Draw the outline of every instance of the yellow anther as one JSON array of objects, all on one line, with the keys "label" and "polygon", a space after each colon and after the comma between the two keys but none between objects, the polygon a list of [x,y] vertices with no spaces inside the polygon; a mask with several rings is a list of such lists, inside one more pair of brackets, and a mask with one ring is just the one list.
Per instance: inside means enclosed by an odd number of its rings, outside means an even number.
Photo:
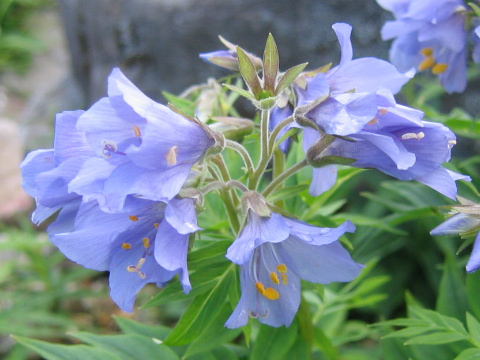
[{"label": "yellow anther", "polygon": [[286,273],[288,269],[286,265],[285,264],[281,264],[277,266],[277,268],[278,272],[282,273]]},{"label": "yellow anther", "polygon": [[160,224],[158,223],[154,223],[154,227],[157,229],[158,229]]},{"label": "yellow anther", "polygon": [[448,70],[449,66],[448,64],[442,63],[438,63],[433,67],[432,72],[435,75],[439,75],[444,73]]},{"label": "yellow anther", "polygon": [[257,319],[257,314],[255,313],[251,310],[250,309],[249,314],[250,317],[255,319],[256,317]]},{"label": "yellow anther", "polygon": [[256,284],[256,288],[259,293],[263,295],[265,295],[265,291],[264,284],[261,282],[257,282]]},{"label": "yellow anther", "polygon": [[378,123],[378,117],[374,117],[374,118],[366,124],[370,125],[374,125]]},{"label": "yellow anther", "polygon": [[288,285],[288,275],[286,274],[282,274],[283,285]]},{"label": "yellow anther", "polygon": [[278,291],[275,289],[270,287],[266,289],[265,288],[265,293],[263,294],[267,299],[271,300],[275,300],[279,299],[280,295]]},{"label": "yellow anther", "polygon": [[141,132],[139,127],[136,125],[133,127],[134,131],[136,137],[140,137],[141,136]]},{"label": "yellow anther", "polygon": [[388,112],[388,110],[386,109],[380,109],[379,111],[380,115],[386,115]]},{"label": "yellow anther", "polygon": [[143,257],[139,259],[137,266],[136,265],[137,270],[140,270],[145,263],[146,259]]},{"label": "yellow anther", "polygon": [[171,147],[166,155],[167,165],[171,165],[170,166],[178,164],[177,163],[177,150],[178,146],[174,145],[176,146]]},{"label": "yellow anther", "polygon": [[143,240],[143,246],[146,248],[150,248],[151,244],[150,246],[150,239],[147,237],[145,237],[141,240]]},{"label": "yellow anther", "polygon": [[141,272],[143,271],[138,270],[137,272],[139,276],[141,279],[145,279],[146,277],[145,273]]},{"label": "yellow anther", "polygon": [[429,47],[425,47],[427,48],[424,48],[419,52],[426,57],[430,57],[432,56],[434,52],[433,48]]},{"label": "yellow anther", "polygon": [[135,265],[131,265],[127,266],[127,271],[130,272],[137,272],[138,269],[137,268]]},{"label": "yellow anther", "polygon": [[423,139],[425,136],[426,135],[422,132],[420,132],[416,134],[414,133],[406,133],[401,136],[401,139],[404,140],[414,139],[419,140]]},{"label": "yellow anther", "polygon": [[447,148],[451,149],[453,146],[457,144],[456,140],[449,140],[448,143]]},{"label": "yellow anther", "polygon": [[419,71],[422,71],[430,68],[435,65],[435,60],[433,56],[429,56],[421,62],[418,68]]},{"label": "yellow anther", "polygon": [[280,284],[280,280],[278,274],[275,272],[271,272],[270,275],[272,281],[277,284]]},{"label": "yellow anther", "polygon": [[132,215],[131,216],[130,214],[129,219],[135,222],[139,220],[138,216]]},{"label": "yellow anther", "polygon": [[128,250],[132,248],[132,245],[129,243],[122,243],[122,248],[126,250]]}]

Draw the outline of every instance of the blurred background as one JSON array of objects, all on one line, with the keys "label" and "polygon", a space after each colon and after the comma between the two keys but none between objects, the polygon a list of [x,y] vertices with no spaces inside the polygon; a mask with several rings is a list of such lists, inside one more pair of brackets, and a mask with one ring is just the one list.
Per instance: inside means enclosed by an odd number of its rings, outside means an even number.
[{"label": "blurred background", "polygon": [[[14,344],[9,334],[56,339],[63,339],[66,331],[87,330],[107,332],[117,330],[110,314],[119,312],[107,296],[108,287],[105,276],[73,265],[50,245],[44,232],[30,224],[29,217],[34,206],[33,201],[22,191],[19,165],[27,152],[35,149],[52,147],[55,114],[62,111],[86,108],[106,93],[106,80],[113,67],[119,67],[144,92],[157,101],[165,102],[161,91],[177,93],[194,84],[205,82],[208,78],[226,76],[227,72],[205,63],[197,57],[199,53],[222,49],[218,34],[260,56],[268,34],[273,33],[279,49],[281,70],[308,60],[311,69],[339,60],[339,46],[331,26],[334,22],[346,22],[353,25],[354,58],[372,56],[387,59],[389,44],[380,39],[380,28],[391,15],[378,6],[375,0],[62,0],[0,0],[0,359],[28,359],[28,351]],[[462,107],[472,114],[480,113],[480,89],[478,82],[471,82],[465,94],[451,96],[440,104],[447,112],[454,106]],[[155,316],[151,309],[135,313],[135,318],[146,321]],[[184,306],[176,302],[166,313],[174,319]],[[148,289],[140,295],[146,298],[151,294]]]}]

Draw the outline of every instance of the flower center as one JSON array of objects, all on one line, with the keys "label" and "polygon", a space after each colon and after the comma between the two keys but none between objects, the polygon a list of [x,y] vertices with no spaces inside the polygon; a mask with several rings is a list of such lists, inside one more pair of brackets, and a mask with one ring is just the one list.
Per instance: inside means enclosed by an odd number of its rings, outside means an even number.
[{"label": "flower center", "polygon": [[418,67],[418,71],[423,71],[431,68],[434,75],[439,75],[444,73],[448,70],[449,66],[448,64],[444,63],[439,63],[435,60],[433,48],[429,47],[425,47],[427,48],[423,48],[420,52],[425,58],[420,64]]}]

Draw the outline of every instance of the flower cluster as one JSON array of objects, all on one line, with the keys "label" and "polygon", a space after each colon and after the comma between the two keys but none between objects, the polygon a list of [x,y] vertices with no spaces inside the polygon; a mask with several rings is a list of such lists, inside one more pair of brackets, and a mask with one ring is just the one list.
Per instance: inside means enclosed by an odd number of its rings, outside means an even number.
[{"label": "flower cluster", "polygon": [[[254,131],[253,122],[223,113],[225,106],[220,105],[217,115],[209,114],[208,109],[217,101],[207,101],[201,94],[196,100],[203,100],[201,119],[190,117],[172,106],[167,107],[148,98],[125,77],[119,69],[114,69],[108,80],[108,94],[87,110],[66,112],[57,115],[54,148],[29,153],[22,164],[25,190],[36,200],[37,208],[31,219],[38,224],[56,214],[56,219],[48,228],[50,239],[68,258],[88,268],[110,272],[111,297],[124,311],[133,311],[136,295],[148,282],[162,287],[177,275],[186,293],[191,290],[187,258],[196,233],[201,230],[197,223],[198,210],[215,211],[219,209],[204,209],[204,196],[215,191],[223,201],[232,231],[237,236],[226,252],[226,258],[241,267],[242,297],[225,325],[230,328],[245,326],[251,317],[271,326],[290,326],[299,307],[301,299],[301,279],[320,284],[351,281],[361,273],[363,265],[355,262],[339,241],[342,235],[356,231],[350,220],[331,228],[313,226],[289,215],[282,205],[269,202],[267,197],[291,175],[309,164],[314,168],[310,192],[315,196],[332,188],[336,181],[337,165],[349,165],[361,168],[375,168],[400,180],[418,180],[452,199],[456,197],[456,180],[469,178],[443,168],[456,141],[453,133],[443,125],[422,120],[423,112],[396,103],[394,96],[412,76],[411,72],[401,73],[390,63],[374,58],[353,59],[350,25],[340,23],[333,26],[341,47],[341,59],[338,65],[303,73],[307,63],[294,66],[283,73],[279,71],[278,51],[272,35],[268,36],[263,61],[221,38],[228,50],[201,54],[202,58],[221,66],[240,71],[248,90],[227,84],[227,88],[251,100],[260,112],[259,161],[255,167],[249,153],[240,141],[247,131]],[[304,158],[290,169],[274,173],[274,179],[260,191],[269,176],[264,177],[271,160],[288,154],[292,138],[279,142],[291,128],[303,131]],[[241,155],[245,165],[243,176],[233,180],[223,155],[226,146]],[[214,82],[203,88],[208,97],[217,95],[219,85]]]},{"label": "flower cluster", "polygon": [[32,218],[37,225],[58,211],[58,216],[48,229],[51,240],[67,257],[88,268],[110,271],[111,296],[123,310],[132,311],[136,294],[145,284],[154,282],[161,287],[179,272],[186,293],[190,290],[186,258],[189,235],[198,230],[194,199],[182,199],[177,196],[192,171],[193,167],[215,143],[213,136],[202,126],[183,117],[168,108],[153,101],[141,92],[116,68],[109,77],[108,97],[103,98],[86,111],[65,112],[57,115],[54,148],[31,152],[22,163],[25,190],[36,199],[37,208]]},{"label": "flower cluster", "polygon": [[[467,66],[469,34],[467,30],[474,12],[468,10],[466,2],[462,0],[376,0],[386,10],[393,12],[396,20],[387,22],[382,29],[382,36],[384,40],[395,39],[390,50],[391,61],[402,71],[414,68],[420,71],[430,71],[439,77],[441,83],[448,92],[463,92],[467,84]],[[473,51],[473,58],[475,62],[479,62],[478,36],[479,28],[477,27],[472,34],[476,45]]]}]

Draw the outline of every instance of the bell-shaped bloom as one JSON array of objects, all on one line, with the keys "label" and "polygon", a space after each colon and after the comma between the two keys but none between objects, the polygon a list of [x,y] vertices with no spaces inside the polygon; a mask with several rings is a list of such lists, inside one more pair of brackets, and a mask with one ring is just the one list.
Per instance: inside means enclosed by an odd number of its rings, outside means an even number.
[{"label": "bell-shaped bloom", "polygon": [[185,292],[189,292],[191,288],[187,266],[187,254],[190,234],[198,230],[194,200],[175,198],[166,203],[147,200],[129,196],[121,212],[111,213],[102,212],[95,201],[81,204],[75,217],[73,227],[70,231],[50,233],[51,240],[65,256],[83,266],[94,270],[110,272],[109,280],[112,298],[121,309],[128,312],[132,312],[137,293],[148,283],[154,283],[160,287],[170,280],[178,273]]},{"label": "bell-shaped bloom", "polygon": [[83,196],[84,201],[97,200],[101,208],[106,211],[117,211],[121,209],[127,196],[134,195],[153,200],[165,201],[171,199],[177,195],[185,182],[193,165],[201,159],[209,148],[215,144],[212,134],[201,124],[187,119],[168,108],[150,99],[131,83],[118,69],[114,69],[108,80],[108,96],[100,100],[78,118],[75,128],[84,133],[93,155],[83,163],[77,174],[68,185],[68,190]]},{"label": "bell-shaped bloom", "polygon": [[291,324],[298,309],[301,297],[301,279],[316,283],[344,282],[351,281],[361,273],[363,266],[354,261],[338,240],[345,232],[353,232],[356,228],[351,222],[347,222],[337,228],[320,228],[273,213],[268,217],[263,217],[249,210],[247,222],[239,236],[227,251],[227,258],[241,266],[241,283],[242,293],[239,303],[225,325],[229,328],[236,328],[247,324],[249,317],[257,318],[260,322],[276,327]]},{"label": "bell-shaped bloom", "polygon": [[476,232],[478,232],[475,239],[472,253],[466,267],[467,272],[474,272],[480,268],[480,205],[465,205],[461,207],[458,207],[461,212],[457,213],[435,228],[430,233],[433,235],[462,235],[466,233],[472,235]]},{"label": "bell-shaped bloom", "polygon": [[352,26],[344,23],[337,23],[332,26],[337,36],[341,49],[341,59],[339,65],[330,70],[326,74],[320,73],[312,78],[306,78],[306,85],[304,89],[298,87],[297,91],[300,107],[321,97],[328,96],[325,100],[304,115],[316,123],[322,131],[328,134],[345,136],[356,133],[376,116],[378,103],[376,93],[380,91],[384,93],[388,92],[392,95],[398,92],[401,88],[410,78],[412,74],[401,74],[391,63],[378,59],[369,57],[352,60],[353,52],[351,41]]},{"label": "bell-shaped bloom", "polygon": [[[455,134],[442,124],[422,120],[423,112],[397,104],[393,104],[389,106],[379,107],[377,115],[357,133],[350,135],[348,139],[336,138],[318,157],[334,156],[352,159],[350,166],[362,168],[375,168],[402,181],[416,180],[453,199],[456,198],[457,189],[455,181],[460,179],[470,181],[470,178],[443,168],[442,164],[450,160],[452,147],[456,144]],[[324,177],[331,176],[332,171],[331,167],[315,169],[312,183],[323,192],[326,187],[316,183],[325,183]],[[306,129],[305,134],[305,144],[307,148],[313,145],[320,135],[312,129]],[[387,106],[389,100],[384,98],[382,102]]]},{"label": "bell-shaped bloom", "polygon": [[56,219],[48,228],[49,238],[70,259],[88,268],[99,270],[110,270],[111,297],[124,311],[132,311],[136,294],[145,284],[153,282],[161,286],[178,273],[186,293],[190,290],[187,266],[187,255],[189,235],[198,230],[195,207],[192,199],[173,198],[166,203],[129,196],[122,211],[115,213],[107,213],[102,211],[95,200],[84,202],[79,194],[69,191],[68,184],[74,179],[85,162],[90,160],[95,154],[84,132],[77,129],[76,124],[83,111],[63,112],[57,115],[54,149],[38,150],[29,153],[21,165],[24,179],[23,187],[36,200],[37,208],[31,219],[38,224],[58,212]]},{"label": "bell-shaped bloom", "polygon": [[55,128],[54,149],[44,149],[33,151],[27,155],[21,165],[23,177],[23,187],[29,195],[35,198],[37,207],[31,219],[35,224],[39,224],[59,210],[64,208],[58,218],[62,219],[65,214],[74,215],[81,201],[81,197],[75,193],[69,192],[68,185],[75,177],[85,161],[95,155],[88,142],[84,133],[76,129],[77,118],[85,112],[79,110],[57,114]]},{"label": "bell-shaped bloom", "polygon": [[430,70],[434,75],[438,75],[441,83],[448,92],[463,92],[467,83],[467,56],[466,5],[463,0],[376,0],[380,5],[394,14],[396,20],[387,22],[382,29],[382,36],[384,40],[395,39],[390,50],[390,60],[402,71],[406,71],[412,68],[418,69],[419,71]]}]

